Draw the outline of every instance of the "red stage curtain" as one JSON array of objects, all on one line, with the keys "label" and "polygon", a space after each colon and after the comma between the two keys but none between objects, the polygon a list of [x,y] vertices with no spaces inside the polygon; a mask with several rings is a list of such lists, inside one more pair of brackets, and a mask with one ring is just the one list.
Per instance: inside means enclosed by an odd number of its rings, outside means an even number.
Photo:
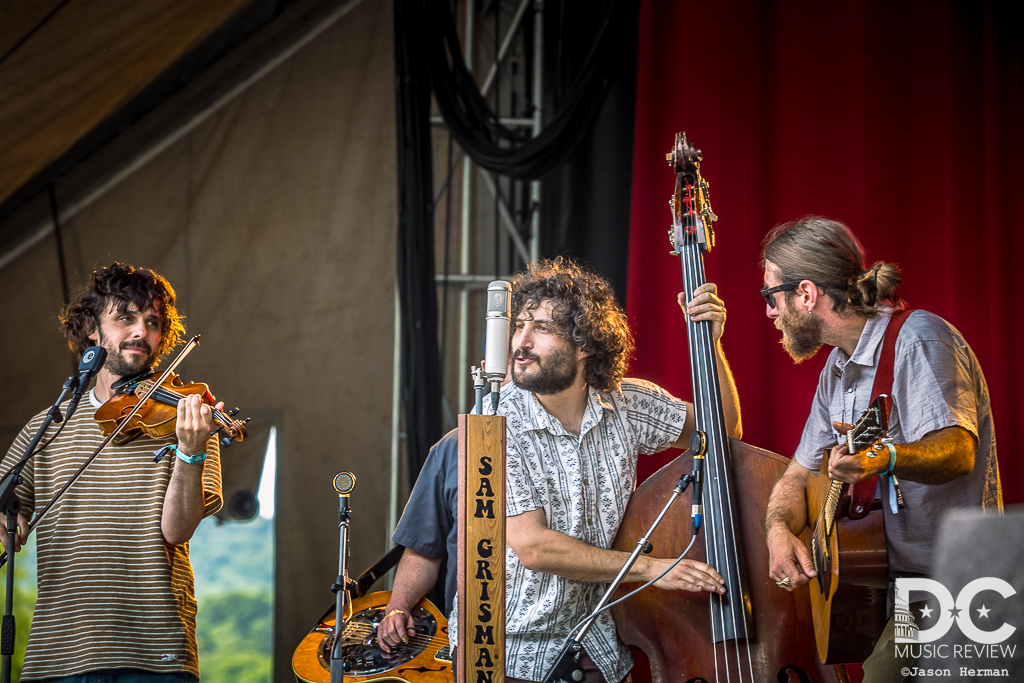
[{"label": "red stage curtain", "polygon": [[[864,243],[871,260],[896,261],[904,271],[903,295],[913,307],[938,312],[963,332],[985,369],[994,409],[1006,503],[1024,502],[1024,466],[1014,447],[1024,439],[1020,393],[1024,372],[1016,343],[1024,337],[1017,266],[1022,245],[1020,216],[1024,215],[1024,80],[1020,12],[1014,3],[890,2],[768,2],[684,3],[671,0],[644,0],[641,11],[627,311],[638,341],[632,375],[654,380],[682,397],[691,396],[684,324],[674,296],[682,287],[678,259],[668,256],[669,199],[675,178],[664,160],[677,130],[685,130],[704,154],[703,175],[710,183],[712,204],[718,215],[717,246],[705,259],[709,281],[716,282],[730,312],[724,342],[743,400],[744,441],[790,456],[796,446],[826,353],[796,367],[777,343],[780,336],[765,316],[758,256],[762,236],[776,224],[810,214],[826,215],[847,222]],[[663,457],[649,459],[641,474],[652,472]]]}]

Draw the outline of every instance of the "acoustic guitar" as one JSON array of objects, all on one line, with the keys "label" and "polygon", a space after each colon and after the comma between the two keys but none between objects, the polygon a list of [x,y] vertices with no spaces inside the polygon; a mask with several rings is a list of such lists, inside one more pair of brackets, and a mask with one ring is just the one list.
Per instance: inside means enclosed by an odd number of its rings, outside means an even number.
[{"label": "acoustic guitar", "polygon": [[[811,535],[809,545],[817,577],[809,583],[817,649],[821,660],[825,664],[862,662],[869,656],[885,625],[885,608],[888,585],[888,569],[883,514],[877,501],[866,511],[858,504],[851,510],[855,497],[851,489],[866,482],[853,485],[831,480],[828,471],[830,450],[825,450],[820,473],[807,479],[808,518]],[[851,454],[868,448],[887,433],[887,396],[883,394],[876,398],[847,435],[847,448]],[[867,482],[871,489],[869,495],[873,500],[877,477]]]},{"label": "acoustic guitar", "polygon": [[[356,682],[382,680],[405,681],[409,683],[449,683],[454,680],[448,641],[447,621],[430,601],[424,599],[410,612],[415,624],[416,635],[387,654],[380,649],[377,640],[377,627],[384,617],[384,610],[391,597],[391,591],[379,591],[352,600],[350,616],[344,621],[341,633],[344,680]],[[302,639],[293,656],[292,665],[297,683],[329,683],[335,628],[335,605],[332,604],[314,628]]]}]

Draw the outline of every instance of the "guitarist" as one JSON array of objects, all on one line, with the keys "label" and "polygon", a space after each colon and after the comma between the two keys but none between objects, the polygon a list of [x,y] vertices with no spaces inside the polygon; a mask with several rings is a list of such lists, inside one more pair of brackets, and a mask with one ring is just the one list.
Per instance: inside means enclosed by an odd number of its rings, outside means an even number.
[{"label": "guitarist", "polygon": [[[767,314],[783,335],[782,345],[797,364],[814,356],[823,344],[833,347],[819,378],[817,391],[794,460],[775,486],[768,504],[766,529],[771,578],[788,591],[816,577],[810,553],[798,537],[807,523],[806,490],[809,475],[820,471],[823,449],[830,449],[829,474],[834,480],[850,483],[893,471],[897,476],[905,505],[889,507],[889,477],[880,478],[890,578],[929,574],[933,546],[942,514],[956,506],[1001,510],[1002,501],[988,388],[977,358],[959,332],[944,320],[927,311],[915,311],[907,317],[896,341],[889,428],[895,454],[883,446],[850,455],[842,435],[869,405],[883,337],[892,315],[904,307],[896,292],[903,278],[895,265],[879,261],[868,269],[861,244],[845,224],[818,216],[777,226],[764,239],[762,253]],[[896,660],[892,617],[864,666],[866,683],[907,681],[900,669],[913,663]]]}]

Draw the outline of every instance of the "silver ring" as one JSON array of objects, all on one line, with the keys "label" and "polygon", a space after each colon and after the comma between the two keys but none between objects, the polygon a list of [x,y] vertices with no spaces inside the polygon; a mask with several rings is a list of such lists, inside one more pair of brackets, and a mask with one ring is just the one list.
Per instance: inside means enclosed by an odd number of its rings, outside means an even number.
[{"label": "silver ring", "polygon": [[776,585],[782,588],[788,588],[792,587],[791,579],[787,576],[781,580],[776,582]]}]

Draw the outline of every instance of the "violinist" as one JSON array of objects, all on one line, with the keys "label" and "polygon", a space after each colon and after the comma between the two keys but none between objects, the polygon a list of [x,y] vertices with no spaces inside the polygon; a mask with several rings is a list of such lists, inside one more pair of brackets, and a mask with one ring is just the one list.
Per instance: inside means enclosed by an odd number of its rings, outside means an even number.
[{"label": "violinist", "polygon": [[[817,391],[793,461],[775,486],[768,504],[766,528],[770,560],[769,574],[783,590],[792,590],[817,575],[809,551],[798,538],[806,523],[807,487],[810,475],[819,471],[823,457],[829,457],[829,477],[849,484],[880,474],[883,488],[881,511],[869,514],[883,514],[890,580],[929,574],[936,536],[943,514],[956,506],[1000,510],[1002,503],[989,393],[979,362],[961,334],[942,318],[921,309],[907,314],[895,340],[889,426],[890,445],[850,454],[842,436],[869,404],[887,328],[904,307],[896,292],[903,278],[894,264],[879,262],[868,268],[861,244],[846,225],[836,221],[814,216],[776,227],[764,240],[762,259],[766,313],[782,333],[782,345],[796,363],[812,358],[824,344],[833,347],[819,378]],[[867,683],[890,683],[906,680],[905,670],[914,662],[897,660],[892,617],[863,667]],[[890,486],[901,489],[904,506],[890,504]],[[915,620],[927,619],[910,605]],[[922,629],[933,624],[919,620]]]},{"label": "violinist", "polygon": [[[178,402],[174,434],[162,439],[144,438],[106,447],[37,527],[38,595],[21,680],[76,683],[92,680],[132,683],[197,682],[199,674],[195,628],[196,603],[187,543],[202,519],[222,507],[219,451],[211,408],[194,393]],[[28,522],[104,439],[92,414],[113,396],[118,382],[147,372],[181,340],[184,329],[172,286],[154,270],[116,263],[92,273],[91,281],[65,309],[60,320],[71,350],[78,356],[89,346],[100,345],[107,351],[107,359],[85,404],[70,418],[57,439],[29,461],[17,492],[22,506],[15,552],[27,539]],[[35,416],[19,434],[5,459],[8,467],[20,457],[43,420],[45,412]],[[153,454],[168,444],[177,448],[155,464]],[[60,425],[52,424],[42,443],[51,437]]]},{"label": "violinist", "polygon": [[[561,258],[532,264],[512,281],[512,383],[502,393],[497,411],[506,417],[507,470],[506,645],[506,682],[539,681],[550,671],[571,629],[583,620],[629,555],[610,549],[635,483],[637,455],[687,444],[695,425],[691,405],[673,397],[653,383],[623,377],[632,345],[631,335],[610,283],[570,261]],[[618,683],[628,675],[633,659],[617,635],[613,618],[605,611],[587,635],[579,661],[589,683]],[[714,592],[724,590],[722,577],[706,563],[684,560],[656,584],[664,589]],[[695,320],[711,320],[716,341],[722,333],[726,314],[712,284],[699,288],[692,302],[678,299],[683,310]],[[739,409],[731,376],[719,346],[717,357],[723,380],[722,399],[731,434],[739,436]],[[664,571],[673,561],[642,555],[626,580],[647,581]],[[398,610],[379,627],[389,647],[397,644],[404,615]],[[408,508],[402,522],[416,517]]]}]

